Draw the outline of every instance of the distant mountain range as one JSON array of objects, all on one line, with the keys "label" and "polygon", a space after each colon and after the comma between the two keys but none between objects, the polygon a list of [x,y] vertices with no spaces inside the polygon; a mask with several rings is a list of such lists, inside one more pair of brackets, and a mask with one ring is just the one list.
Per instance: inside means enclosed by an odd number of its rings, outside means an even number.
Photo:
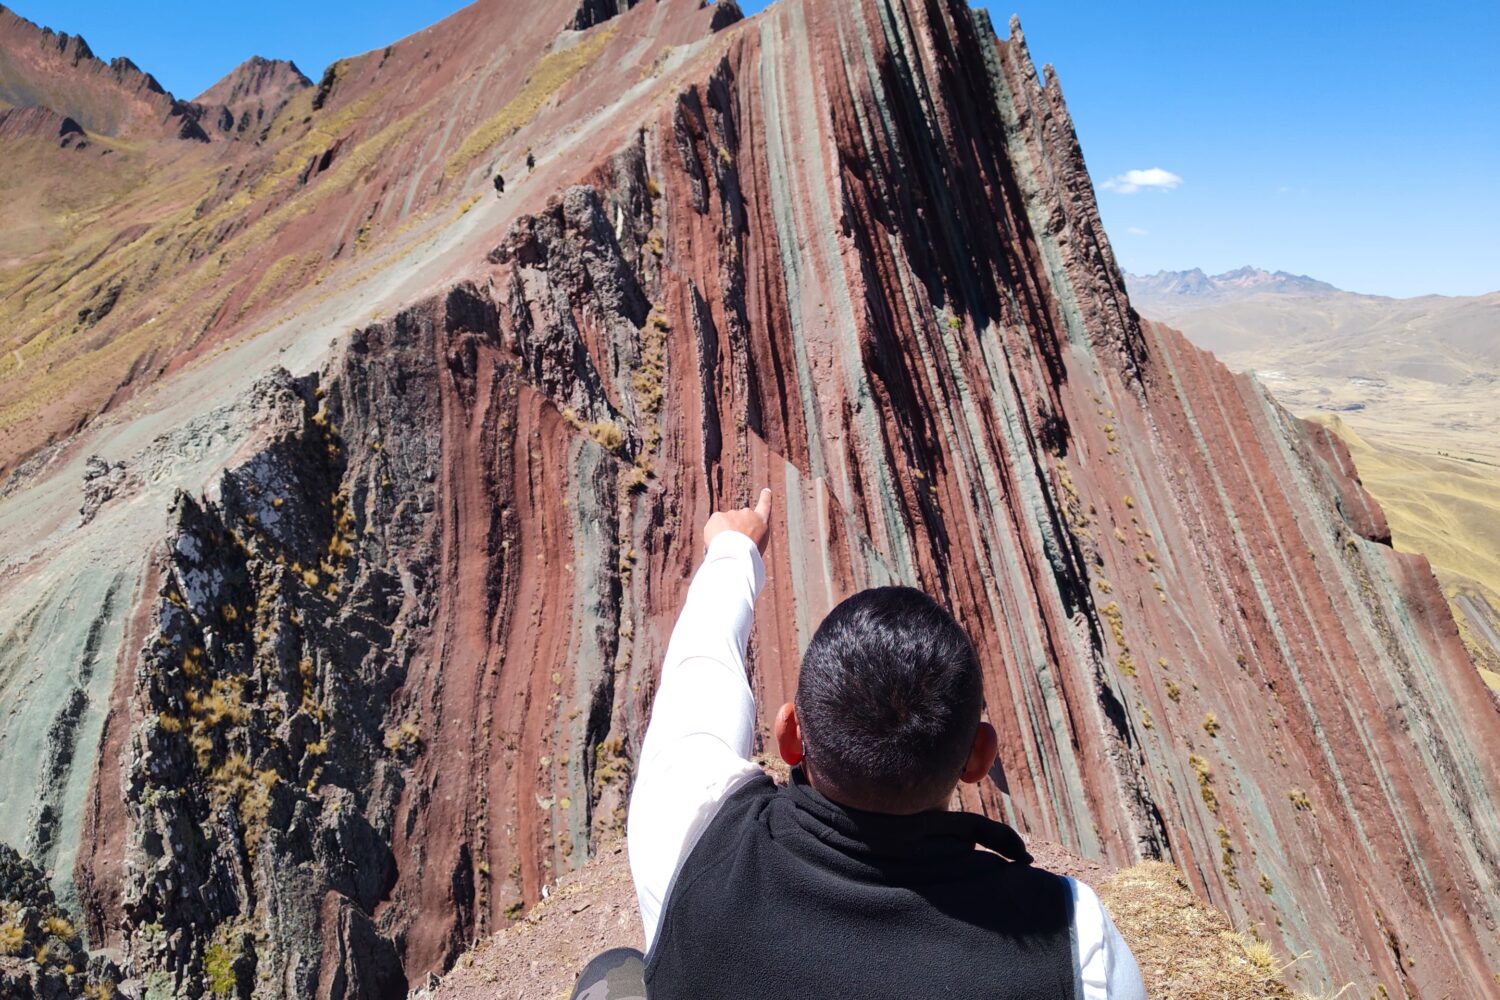
[{"label": "distant mountain range", "polygon": [[1459,384],[1479,373],[1488,379],[1500,370],[1500,292],[1464,297],[1433,295],[1400,299],[1349,292],[1309,276],[1245,267],[1210,277],[1203,270],[1163,271],[1147,276],[1125,273],[1130,300],[1141,315],[1176,327],[1235,369],[1284,369],[1319,373],[1324,376],[1401,375],[1441,384]]},{"label": "distant mountain range", "polygon": [[1320,294],[1341,291],[1332,285],[1306,276],[1245,266],[1219,275],[1208,276],[1201,268],[1179,271],[1159,271],[1151,275],[1125,274],[1130,296],[1139,308],[1143,303],[1189,308],[1210,303],[1243,298],[1257,294],[1298,295]]}]

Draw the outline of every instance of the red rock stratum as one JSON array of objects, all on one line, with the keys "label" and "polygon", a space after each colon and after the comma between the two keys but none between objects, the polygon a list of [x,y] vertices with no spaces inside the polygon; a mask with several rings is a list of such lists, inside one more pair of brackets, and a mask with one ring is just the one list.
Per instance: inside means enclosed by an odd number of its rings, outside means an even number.
[{"label": "red rock stratum", "polygon": [[[1293,956],[1303,986],[1429,997],[1485,995],[1500,967],[1499,713],[1468,658],[1426,562],[1396,552],[1341,443],[1130,307],[1056,77],[1035,72],[1017,25],[997,39],[986,16],[951,0],[784,0],[755,18],[689,1],[477,5],[384,51],[340,62],[272,114],[263,142],[192,143],[177,172],[138,181],[131,209],[18,264],[25,341],[0,382],[0,423],[15,470],[0,490],[0,723],[0,836],[52,870],[60,903],[83,915],[90,946],[115,948],[124,975],[165,995],[396,996],[520,912],[617,833],[656,672],[710,510],[774,487],[779,511],[750,657],[762,712],[790,696],[800,650],[823,613],[856,587],[901,580],[940,596],[976,636],[1003,759],[964,804],[1113,866],[1160,856],[1182,868],[1197,893]],[[70,395],[36,391],[71,370]]]}]

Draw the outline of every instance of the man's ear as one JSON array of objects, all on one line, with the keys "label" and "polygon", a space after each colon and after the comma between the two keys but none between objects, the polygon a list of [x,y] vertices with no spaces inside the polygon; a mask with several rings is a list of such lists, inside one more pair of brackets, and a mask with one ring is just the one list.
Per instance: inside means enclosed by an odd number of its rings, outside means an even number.
[{"label": "man's ear", "polygon": [[998,748],[998,739],[996,731],[989,722],[980,722],[970,752],[960,776],[961,781],[967,783],[977,783],[986,775],[997,758]]},{"label": "man's ear", "polygon": [[804,757],[801,733],[794,704],[788,701],[779,709],[774,724],[773,731],[780,755],[787,764],[794,767],[800,764]]}]

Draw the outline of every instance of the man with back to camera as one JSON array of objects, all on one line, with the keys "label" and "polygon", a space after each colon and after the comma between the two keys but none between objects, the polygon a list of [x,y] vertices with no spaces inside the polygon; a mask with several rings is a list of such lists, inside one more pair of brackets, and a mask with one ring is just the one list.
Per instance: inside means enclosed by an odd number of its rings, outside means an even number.
[{"label": "man with back to camera", "polygon": [[756,597],[763,585],[772,491],[765,489],[755,508],[713,513],[704,529],[705,554],[671,638],[638,766],[628,817],[628,847],[646,939],[646,953],[617,948],[591,961],[574,990],[574,1000],[843,998],[1014,998],[1018,1000],[1144,1000],[1145,990],[1134,958],[1089,886],[1033,867],[1020,837],[1009,827],[976,814],[947,811],[956,785],[981,781],[997,757],[997,732],[983,720],[982,674],[970,640],[950,615],[927,595],[907,587],[874,588],[847,598],[822,621],[804,655],[794,702],[781,706],[773,727],[778,750],[792,769],[790,784],[780,789],[749,759],[757,716],[744,662]]}]

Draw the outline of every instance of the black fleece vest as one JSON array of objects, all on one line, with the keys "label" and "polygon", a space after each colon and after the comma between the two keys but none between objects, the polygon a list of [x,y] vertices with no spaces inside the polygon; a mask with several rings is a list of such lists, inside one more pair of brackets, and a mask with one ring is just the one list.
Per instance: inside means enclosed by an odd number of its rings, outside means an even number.
[{"label": "black fleece vest", "polygon": [[[846,810],[812,790],[798,768],[785,789],[760,776],[726,800],[674,879],[645,974],[650,1000],[801,1000],[941,997],[956,1000],[1073,1000],[1082,996],[1073,932],[1072,894],[1066,879],[1032,867],[1020,837],[1010,827],[970,813],[933,812],[903,817]],[[1000,854],[975,850],[976,843]]]}]

